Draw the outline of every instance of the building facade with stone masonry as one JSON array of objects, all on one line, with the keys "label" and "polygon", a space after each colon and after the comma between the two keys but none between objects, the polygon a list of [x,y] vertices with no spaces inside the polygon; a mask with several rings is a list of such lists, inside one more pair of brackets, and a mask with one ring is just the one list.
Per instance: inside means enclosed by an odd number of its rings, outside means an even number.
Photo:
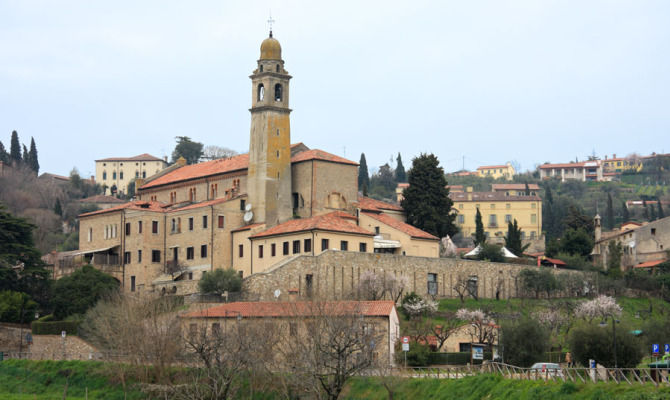
[{"label": "building facade with stone masonry", "polygon": [[[395,344],[399,339],[400,323],[394,302],[390,301],[326,301],[322,302],[300,301],[264,301],[259,302],[234,302],[180,315],[183,331],[191,335],[214,335],[228,331],[235,333],[239,324],[255,327],[272,324],[274,329],[289,334],[286,340],[304,340],[306,334],[310,334],[306,326],[309,321],[322,318],[355,317],[357,321],[352,325],[353,329],[360,328],[362,333],[368,332],[375,342],[373,347],[375,352],[374,359],[390,364],[394,363]],[[276,344],[285,348],[268,349],[268,353],[281,356],[285,356],[290,353],[292,347],[283,342]]]},{"label": "building facade with stone masonry", "polygon": [[631,222],[625,223],[618,229],[607,232],[602,232],[601,217],[597,214],[594,220],[595,230],[595,243],[592,255],[594,265],[604,269],[608,269],[609,249],[610,242],[615,242],[620,244],[622,248],[621,269],[625,271],[635,268],[651,268],[667,260],[670,247],[670,216],[651,222],[642,224]]},{"label": "building facade with stone masonry", "polygon": [[128,185],[136,179],[145,179],[159,172],[167,166],[167,159],[162,159],[145,153],[132,157],[114,157],[97,160],[95,161],[96,181],[104,187],[104,194],[128,193]]},{"label": "building facade with stone masonry", "polygon": [[261,56],[252,75],[252,103],[249,153],[191,165],[182,160],[147,179],[138,178],[135,201],[80,216],[80,245],[78,254],[97,266],[112,269],[127,291],[186,293],[196,290],[195,282],[208,270],[232,267],[244,277],[261,272],[302,254],[316,255],[328,249],[370,253],[379,252],[438,257],[439,239],[405,223],[404,211],[399,206],[357,196],[358,163],[318,149],[310,149],[302,143],[290,145],[289,75],[284,67],[279,42],[271,36],[261,43]]}]

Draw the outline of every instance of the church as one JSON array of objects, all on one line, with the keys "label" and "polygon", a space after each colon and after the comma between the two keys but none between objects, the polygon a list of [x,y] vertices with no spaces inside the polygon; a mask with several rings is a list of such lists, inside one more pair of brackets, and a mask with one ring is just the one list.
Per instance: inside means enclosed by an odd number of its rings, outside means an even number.
[{"label": "church", "polygon": [[299,143],[292,144],[290,131],[289,84],[292,77],[285,68],[281,47],[270,31],[269,37],[262,42],[256,68],[251,75],[252,90],[249,153],[187,166],[183,159],[147,179],[137,179],[136,200],[107,209],[80,215],[79,255],[87,262],[119,279],[125,291],[189,294],[197,291],[195,283],[209,270],[232,267],[243,277],[265,272],[302,255],[317,255],[326,251],[377,253],[427,257],[439,257],[439,238],[406,223],[402,207],[359,195],[357,185],[358,163]]}]

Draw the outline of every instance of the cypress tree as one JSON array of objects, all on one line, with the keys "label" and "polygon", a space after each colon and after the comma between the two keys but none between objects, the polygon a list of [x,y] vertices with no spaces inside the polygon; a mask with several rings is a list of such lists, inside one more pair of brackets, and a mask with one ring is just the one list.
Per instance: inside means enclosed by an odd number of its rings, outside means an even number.
[{"label": "cypress tree", "polygon": [[525,186],[525,194],[526,196],[530,196],[530,192],[529,185],[526,181]]},{"label": "cypress tree", "polygon": [[7,163],[9,162],[9,155],[6,150],[6,149],[1,141],[0,142],[0,161]]},{"label": "cypress tree", "polygon": [[486,237],[483,225],[482,218],[479,208],[478,207],[476,211],[475,222],[476,228],[475,232],[475,236],[474,240],[475,246],[482,245],[486,242]]},{"label": "cypress tree", "polygon": [[407,180],[406,172],[402,161],[401,154],[399,152],[396,160],[397,164],[395,171],[395,178],[397,183],[406,182]]},{"label": "cypress tree", "polygon": [[29,153],[27,147],[24,145],[22,145],[23,150],[22,161],[25,165],[29,165]]},{"label": "cypress tree", "polygon": [[366,160],[364,152],[363,154],[362,152],[359,164],[358,187],[363,190],[364,194],[369,190],[370,185],[370,181],[368,169]]},{"label": "cypress tree", "polygon": [[404,198],[401,203],[407,215],[407,223],[441,238],[447,235],[452,236],[457,233],[458,229],[454,223],[456,214],[452,212],[453,201],[448,196],[449,192],[446,187],[447,183],[443,169],[439,166],[439,162],[436,156],[432,154],[423,154],[413,159],[413,163],[408,175],[409,187],[404,190]]},{"label": "cypress tree", "polygon": [[612,230],[614,227],[614,217],[613,202],[612,198],[611,193],[608,193],[607,202],[606,214],[606,218],[605,222],[607,230]]},{"label": "cypress tree", "polygon": [[650,221],[650,216],[646,201],[647,200],[643,200],[643,215],[645,220]]},{"label": "cypress tree", "polygon": [[37,174],[39,171],[39,166],[38,155],[35,142],[33,137],[31,137],[31,141],[29,153],[29,165],[33,171]]},{"label": "cypress tree", "polygon": [[530,244],[523,246],[522,243],[522,230],[518,226],[517,220],[515,218],[513,223],[508,221],[508,229],[507,234],[505,238],[505,247],[517,256],[521,256],[525,250]]},{"label": "cypress tree", "polygon": [[661,199],[659,197],[657,200],[657,206],[658,210],[657,215],[658,219],[661,219],[665,217],[663,208],[662,207]]},{"label": "cypress tree", "polygon": [[649,207],[650,212],[649,221],[651,222],[657,220],[656,209],[653,205]]},{"label": "cypress tree", "polygon": [[54,208],[54,213],[62,217],[63,213],[62,206],[59,198],[57,198],[56,201]]},{"label": "cypress tree", "polygon": [[18,165],[22,161],[21,154],[21,147],[19,141],[17,132],[13,131],[11,136],[10,151],[10,156],[11,162]]},{"label": "cypress tree", "polygon": [[630,216],[629,211],[626,205],[626,201],[622,201],[622,223],[628,222],[630,220]]}]

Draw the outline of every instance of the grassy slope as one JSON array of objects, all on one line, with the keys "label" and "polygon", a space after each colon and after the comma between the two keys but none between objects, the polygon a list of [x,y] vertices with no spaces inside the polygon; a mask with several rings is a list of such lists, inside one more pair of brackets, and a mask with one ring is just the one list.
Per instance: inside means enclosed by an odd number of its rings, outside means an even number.
[{"label": "grassy slope", "polygon": [[[538,381],[528,381],[506,380],[499,377],[482,375],[458,380],[416,379],[403,380],[396,385],[395,399],[441,399],[445,400],[506,399],[514,400],[547,399],[618,399],[643,400],[670,399],[670,387],[656,388],[652,385],[642,386],[636,386],[605,384],[576,385],[571,383],[558,383]],[[347,399],[358,399],[381,400],[389,398],[387,392],[376,378],[361,378],[351,382],[342,398]]]},{"label": "grassy slope", "polygon": [[[0,363],[0,399],[62,399],[66,378],[58,372],[66,369],[72,371],[68,387],[67,399],[85,399],[85,389],[88,388],[88,399],[120,400],[125,398],[120,384],[114,384],[104,363],[98,362],[64,361],[43,361],[7,360]],[[146,398],[144,394],[134,390],[129,390],[128,399],[141,399]]]}]

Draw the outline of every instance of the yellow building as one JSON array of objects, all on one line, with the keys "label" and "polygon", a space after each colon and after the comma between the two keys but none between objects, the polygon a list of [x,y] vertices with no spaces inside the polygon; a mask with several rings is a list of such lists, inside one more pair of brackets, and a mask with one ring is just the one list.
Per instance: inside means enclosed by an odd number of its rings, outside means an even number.
[{"label": "yellow building", "polygon": [[472,192],[469,187],[467,192],[452,193],[448,194],[454,203],[453,206],[457,213],[456,222],[464,237],[470,237],[475,234],[476,227],[475,220],[477,208],[479,209],[482,217],[483,226],[490,243],[503,244],[509,222],[517,221],[518,225],[522,230],[523,239],[527,241],[541,240],[542,234],[542,201],[540,197],[535,195],[508,195],[504,192]]},{"label": "yellow building", "polygon": [[167,166],[167,161],[145,153],[140,155],[132,157],[114,157],[96,160],[96,182],[103,186],[105,191],[105,195],[120,193],[128,194],[128,185],[134,180],[139,178],[144,179],[156,174]]},{"label": "yellow building", "polygon": [[621,173],[627,171],[641,172],[643,165],[640,159],[632,158],[617,158],[615,153],[612,158],[605,157],[602,161],[603,168],[605,172],[612,172]]},{"label": "yellow building", "polygon": [[511,180],[515,174],[515,170],[511,163],[508,163],[504,165],[482,166],[478,167],[477,171],[480,177],[491,177],[495,179],[502,179]]}]

